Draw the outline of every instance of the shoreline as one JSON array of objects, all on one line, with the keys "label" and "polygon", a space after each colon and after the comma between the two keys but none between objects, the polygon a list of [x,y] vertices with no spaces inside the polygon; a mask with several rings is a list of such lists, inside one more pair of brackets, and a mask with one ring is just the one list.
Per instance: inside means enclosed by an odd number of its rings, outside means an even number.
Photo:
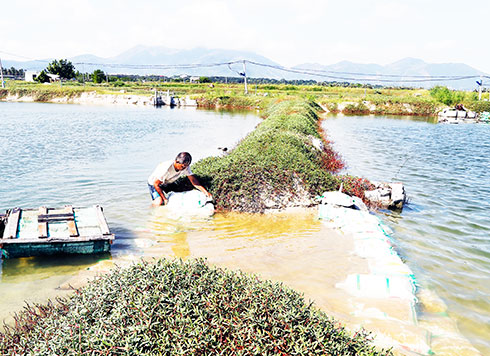
[{"label": "shoreline", "polygon": [[[33,92],[20,95],[10,93],[0,98],[0,102],[29,102],[69,104],[92,105],[153,106],[153,95],[131,94],[124,90],[110,94],[103,94],[93,90],[91,91],[81,91],[74,94],[66,95],[54,95],[49,96],[37,95]],[[395,103],[389,103],[377,104],[373,102],[364,100],[359,102],[349,101],[344,101],[337,103],[327,103],[317,99],[317,104],[323,109],[325,113],[349,115],[388,115],[411,116],[422,116],[437,117],[437,113],[440,108],[433,110],[424,108],[422,112],[419,110],[417,105],[406,103],[401,104]],[[253,110],[265,108],[261,104],[263,97],[259,97],[257,105],[251,105],[250,103],[230,102],[221,98],[208,99],[204,96],[194,95],[198,108],[221,109],[240,109]],[[252,93],[249,97],[253,97]]]}]

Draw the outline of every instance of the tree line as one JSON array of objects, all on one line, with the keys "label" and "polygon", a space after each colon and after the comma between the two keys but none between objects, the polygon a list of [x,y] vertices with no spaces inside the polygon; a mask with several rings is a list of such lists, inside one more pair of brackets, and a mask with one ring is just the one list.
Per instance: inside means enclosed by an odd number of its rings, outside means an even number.
[{"label": "tree line", "polygon": [[3,75],[8,75],[18,77],[23,77],[24,75],[24,70],[22,69],[17,69],[13,67],[9,68],[2,68]]},{"label": "tree line", "polygon": [[[77,80],[81,82],[85,81],[87,78],[96,83],[100,83],[106,79],[107,75],[102,70],[98,69],[91,73],[82,73],[75,70],[75,67],[72,62],[65,59],[61,59],[59,60],[54,60],[48,64],[48,66],[39,73],[34,79],[36,82],[45,83],[52,81],[52,79],[48,74],[57,75],[62,80]],[[11,75],[17,77],[22,77],[26,74],[24,69],[17,69],[13,67],[3,69],[4,75]]]}]

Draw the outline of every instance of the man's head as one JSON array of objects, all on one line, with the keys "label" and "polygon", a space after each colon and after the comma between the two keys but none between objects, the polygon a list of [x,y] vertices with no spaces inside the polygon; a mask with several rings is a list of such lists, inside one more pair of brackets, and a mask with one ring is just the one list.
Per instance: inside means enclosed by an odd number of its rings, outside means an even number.
[{"label": "man's head", "polygon": [[175,159],[174,166],[177,171],[183,170],[184,169],[188,167],[191,163],[192,159],[191,155],[187,152],[180,152]]}]

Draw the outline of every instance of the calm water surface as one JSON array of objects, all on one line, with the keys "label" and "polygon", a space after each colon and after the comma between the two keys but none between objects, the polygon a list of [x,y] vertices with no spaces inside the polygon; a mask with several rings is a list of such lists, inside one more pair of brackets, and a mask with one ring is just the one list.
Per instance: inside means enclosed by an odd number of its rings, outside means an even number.
[{"label": "calm water surface", "polygon": [[485,354],[490,356],[490,125],[451,125],[433,124],[427,119],[418,119],[378,117],[329,117],[322,123],[337,150],[341,153],[348,166],[346,172],[376,181],[402,181],[411,200],[401,214],[388,214],[384,217],[394,229],[399,249],[423,286],[436,292],[449,305],[448,313],[458,321],[459,329]]}]

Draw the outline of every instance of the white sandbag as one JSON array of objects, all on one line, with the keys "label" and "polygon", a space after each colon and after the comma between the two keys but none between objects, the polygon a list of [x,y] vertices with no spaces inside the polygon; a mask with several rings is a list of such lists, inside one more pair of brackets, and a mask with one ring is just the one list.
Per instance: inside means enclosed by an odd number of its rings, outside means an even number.
[{"label": "white sandbag", "polygon": [[182,213],[186,212],[192,214],[198,214],[209,215],[209,216],[214,214],[214,206],[209,200],[205,194],[200,191],[196,190],[189,190],[191,191],[179,192],[170,192],[168,195],[168,202],[165,206],[166,209],[173,211],[177,213]]},{"label": "white sandbag", "polygon": [[403,262],[398,255],[394,254],[386,258],[380,259],[371,259],[368,261],[369,269],[371,274],[379,275],[402,276],[410,277],[413,281],[414,285],[415,284],[413,271],[405,264]]},{"label": "white sandbag", "polygon": [[322,219],[333,222],[341,228],[350,229],[350,228],[360,230],[358,231],[363,231],[366,229],[366,225],[372,225],[374,229],[378,225],[378,221],[375,216],[365,212],[348,208],[340,207],[329,204],[319,204],[319,218]]},{"label": "white sandbag", "polygon": [[393,246],[393,242],[390,236],[389,236],[385,234],[379,230],[375,230],[373,231],[356,232],[352,233],[352,234],[354,241],[371,240],[377,240],[385,242],[388,246]]},{"label": "white sandbag", "polygon": [[376,239],[370,239],[368,240],[361,240],[355,241],[354,248],[355,253],[360,256],[364,258],[375,259],[386,259],[393,255],[396,255],[396,253],[389,244],[384,241]]},{"label": "white sandbag", "polygon": [[415,288],[411,278],[402,276],[395,276],[391,277],[367,274],[350,274],[344,282],[338,283],[337,282],[336,287],[344,290],[357,297],[372,298],[398,298],[411,301],[415,301],[414,292]]}]

